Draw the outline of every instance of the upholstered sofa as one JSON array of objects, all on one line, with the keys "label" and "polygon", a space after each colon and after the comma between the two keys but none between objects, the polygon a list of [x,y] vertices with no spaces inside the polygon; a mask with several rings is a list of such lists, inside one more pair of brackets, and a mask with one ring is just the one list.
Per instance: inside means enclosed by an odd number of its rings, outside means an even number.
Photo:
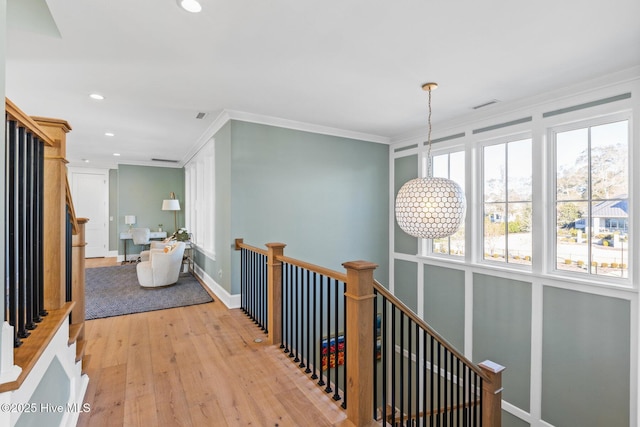
[{"label": "upholstered sofa", "polygon": [[176,283],[178,279],[182,264],[185,247],[185,242],[174,242],[161,249],[157,248],[149,250],[148,260],[138,263],[136,267],[139,284],[143,287],[156,287],[172,285]]}]

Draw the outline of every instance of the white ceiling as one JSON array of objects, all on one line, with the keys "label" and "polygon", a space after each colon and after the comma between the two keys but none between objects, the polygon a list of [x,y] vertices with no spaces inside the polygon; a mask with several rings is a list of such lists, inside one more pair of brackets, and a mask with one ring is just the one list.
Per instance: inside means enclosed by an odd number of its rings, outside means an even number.
[{"label": "white ceiling", "polygon": [[[175,0],[46,0],[8,0],[8,23],[6,73],[6,95],[29,115],[63,118],[74,127],[68,138],[68,158],[72,164],[97,167],[115,163],[152,164],[151,158],[183,160],[216,117],[225,109],[292,120],[374,135],[383,141],[426,125],[426,95],[419,86],[426,81],[437,81],[441,87],[434,94],[434,124],[470,113],[473,106],[495,99],[509,102],[640,65],[640,0],[587,1],[581,0],[468,0],[450,1],[420,0],[322,0],[201,0],[203,13],[191,14],[179,9]],[[105,101],[93,101],[87,96],[94,91],[105,95]],[[56,25],[47,24],[47,6]],[[194,119],[198,112],[207,112],[205,120]]]}]

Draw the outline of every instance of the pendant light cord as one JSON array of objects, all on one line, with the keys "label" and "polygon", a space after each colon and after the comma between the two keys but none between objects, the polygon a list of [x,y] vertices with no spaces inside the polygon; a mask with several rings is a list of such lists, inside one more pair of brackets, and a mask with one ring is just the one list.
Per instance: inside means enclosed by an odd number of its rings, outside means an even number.
[{"label": "pendant light cord", "polygon": [[428,142],[427,165],[427,177],[430,178],[432,177],[432,168],[431,147],[431,134],[432,130],[431,117],[432,113],[431,100],[431,93],[432,89],[430,87],[428,90]]}]

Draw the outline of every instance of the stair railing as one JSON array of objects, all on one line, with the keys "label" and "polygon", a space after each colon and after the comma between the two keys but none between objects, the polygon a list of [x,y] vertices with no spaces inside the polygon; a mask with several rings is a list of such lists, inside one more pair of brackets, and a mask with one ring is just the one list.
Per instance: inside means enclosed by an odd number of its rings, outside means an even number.
[{"label": "stair railing", "polygon": [[[17,380],[0,384],[0,392],[18,389],[62,323],[70,321],[70,343],[82,340],[84,323],[84,225],[87,220],[77,221],[66,176],[66,134],[71,128],[65,120],[30,117],[9,100],[5,98],[5,160],[5,275],[4,288],[7,301],[4,320],[14,329],[14,348],[13,362],[22,369]],[[75,246],[83,261],[72,262]],[[82,358],[83,342],[76,347],[78,361]]]},{"label": "stair railing", "polygon": [[344,262],[346,274],[284,256],[284,243],[269,243],[266,250],[245,244],[242,239],[236,239],[236,249],[241,251],[241,308],[264,330],[270,344],[279,345],[291,360],[346,409],[348,421],[358,426],[381,422],[394,426],[474,426],[499,427],[501,415],[501,373],[504,368],[489,361],[477,365],[468,360],[442,337],[372,277],[376,264],[363,261]]}]

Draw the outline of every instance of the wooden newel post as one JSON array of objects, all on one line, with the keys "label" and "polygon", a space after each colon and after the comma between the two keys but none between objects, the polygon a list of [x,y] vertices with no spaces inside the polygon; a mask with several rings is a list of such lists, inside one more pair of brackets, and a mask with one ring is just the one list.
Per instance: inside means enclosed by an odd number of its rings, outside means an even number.
[{"label": "wooden newel post", "polygon": [[348,420],[356,426],[366,426],[374,424],[373,417],[373,372],[374,364],[373,360],[374,342],[374,304],[375,296],[373,292],[373,272],[377,268],[377,264],[364,261],[353,261],[342,264],[347,271],[346,296],[346,343],[347,365],[346,393],[348,398],[347,413]]},{"label": "wooden newel post", "polygon": [[502,371],[506,368],[498,364],[487,360],[478,365],[489,378],[491,382],[483,381],[482,399],[482,425],[485,427],[501,427],[501,417],[502,413],[501,409],[502,393],[503,389],[502,384]]},{"label": "wooden newel post", "polygon": [[[78,228],[78,233],[72,236],[72,294],[75,305],[72,312],[72,324],[82,324],[85,320],[85,249],[86,245],[85,236],[85,229],[86,223],[90,220],[87,218],[77,218]],[[84,339],[84,331],[82,330],[79,335],[78,339]]]},{"label": "wooden newel post", "polygon": [[274,345],[282,343],[282,262],[276,259],[278,256],[282,256],[286,244],[282,243],[266,243],[268,250],[267,267],[268,271],[267,292],[267,307],[268,343]]}]

